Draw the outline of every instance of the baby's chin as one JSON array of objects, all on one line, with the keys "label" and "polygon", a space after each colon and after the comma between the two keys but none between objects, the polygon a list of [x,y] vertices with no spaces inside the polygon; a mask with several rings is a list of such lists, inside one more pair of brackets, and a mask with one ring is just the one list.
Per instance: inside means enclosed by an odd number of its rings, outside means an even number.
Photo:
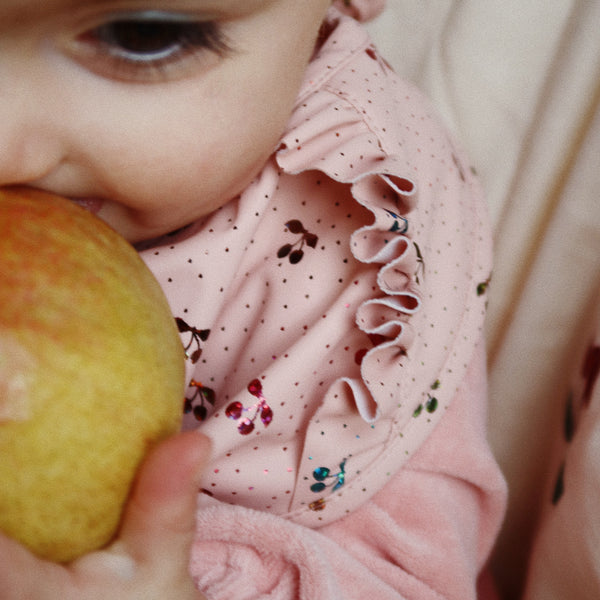
[{"label": "baby's chin", "polygon": [[169,232],[171,229],[165,226],[159,227],[148,224],[138,223],[132,214],[120,205],[100,198],[93,198],[71,198],[72,202],[80,206],[100,218],[124,238],[133,245],[157,238]]},{"label": "baby's chin", "polygon": [[177,207],[163,206],[147,210],[139,210],[109,199],[96,197],[70,197],[71,201],[100,218],[130,243],[136,247],[152,245],[162,238],[178,234],[206,215],[201,209],[198,214],[184,210],[177,213]]}]

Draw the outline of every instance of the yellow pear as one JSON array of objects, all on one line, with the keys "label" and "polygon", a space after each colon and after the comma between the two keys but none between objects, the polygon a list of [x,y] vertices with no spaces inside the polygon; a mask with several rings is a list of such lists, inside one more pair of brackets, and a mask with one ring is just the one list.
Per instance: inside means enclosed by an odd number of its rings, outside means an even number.
[{"label": "yellow pear", "polygon": [[24,188],[0,190],[0,530],[23,543],[41,557],[63,563],[107,544],[118,528],[123,507],[140,463],[150,446],[179,430],[184,392],[184,354],[176,326],[162,290],[133,247],[94,215],[65,199]]}]

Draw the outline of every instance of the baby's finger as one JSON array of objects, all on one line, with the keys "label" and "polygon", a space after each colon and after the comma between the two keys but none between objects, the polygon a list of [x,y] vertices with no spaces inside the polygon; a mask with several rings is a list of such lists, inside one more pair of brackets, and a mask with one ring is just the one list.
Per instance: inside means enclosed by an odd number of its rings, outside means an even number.
[{"label": "baby's finger", "polygon": [[0,597],[4,600],[21,600],[25,598],[34,598],[38,600],[50,600],[63,597],[63,590],[69,585],[70,574],[64,567],[38,559],[24,547],[15,541],[0,534]]},{"label": "baby's finger", "polygon": [[199,477],[208,458],[210,444],[206,437],[196,432],[189,432],[172,437],[155,448],[149,455],[142,466],[125,513],[119,543],[143,570],[173,581],[181,581],[183,577],[189,579],[188,571],[189,553],[195,531],[195,519]]}]

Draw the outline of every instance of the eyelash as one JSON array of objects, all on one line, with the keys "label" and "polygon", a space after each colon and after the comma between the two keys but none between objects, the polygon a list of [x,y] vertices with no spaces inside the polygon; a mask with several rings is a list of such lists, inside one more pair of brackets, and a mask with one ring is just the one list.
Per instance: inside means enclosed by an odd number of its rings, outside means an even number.
[{"label": "eyelash", "polygon": [[227,55],[231,49],[219,25],[213,21],[197,21],[183,16],[167,14],[142,13],[119,17],[93,28],[79,36],[78,43],[85,48],[86,59],[92,59],[97,70],[112,78],[128,81],[151,82],[175,78],[180,75],[180,67],[187,63],[187,59],[199,59],[208,51],[218,58]]}]

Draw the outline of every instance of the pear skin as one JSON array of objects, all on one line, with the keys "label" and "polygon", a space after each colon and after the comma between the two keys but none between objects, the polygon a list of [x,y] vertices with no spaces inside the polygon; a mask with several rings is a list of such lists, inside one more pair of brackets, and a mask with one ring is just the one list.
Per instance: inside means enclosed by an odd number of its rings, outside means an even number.
[{"label": "pear skin", "polygon": [[0,190],[0,530],[29,547],[37,556],[58,562],[68,562],[85,553],[103,547],[114,537],[136,472],[149,447],[180,429],[184,391],[184,353],[174,320],[160,286],[132,246],[94,215],[65,199],[29,189]]}]

